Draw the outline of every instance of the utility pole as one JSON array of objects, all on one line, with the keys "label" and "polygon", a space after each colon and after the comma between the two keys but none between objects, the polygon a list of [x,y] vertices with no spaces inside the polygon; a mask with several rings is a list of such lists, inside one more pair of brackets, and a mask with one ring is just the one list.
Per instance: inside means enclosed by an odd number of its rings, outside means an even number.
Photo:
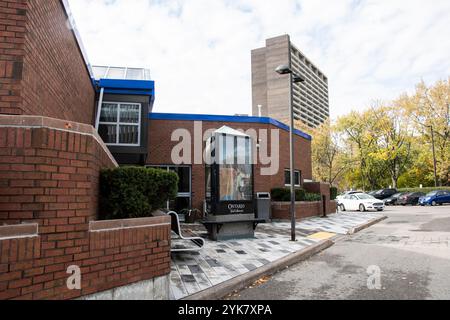
[{"label": "utility pole", "polygon": [[431,132],[432,146],[433,161],[434,169],[434,173],[435,187],[438,187],[437,168],[437,164],[435,151],[435,147],[434,132],[433,127],[434,126],[430,125]]}]

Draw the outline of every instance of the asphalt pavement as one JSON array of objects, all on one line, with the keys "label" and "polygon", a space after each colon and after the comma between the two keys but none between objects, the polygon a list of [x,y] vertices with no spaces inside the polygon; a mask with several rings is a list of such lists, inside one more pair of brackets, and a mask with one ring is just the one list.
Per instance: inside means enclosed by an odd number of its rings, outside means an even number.
[{"label": "asphalt pavement", "polygon": [[340,236],[332,247],[307,260],[278,273],[268,280],[260,281],[253,286],[230,296],[226,299],[245,300],[297,300],[342,299],[450,299],[450,206],[426,207],[402,206],[398,207],[387,207],[385,213],[389,218],[352,236]]}]

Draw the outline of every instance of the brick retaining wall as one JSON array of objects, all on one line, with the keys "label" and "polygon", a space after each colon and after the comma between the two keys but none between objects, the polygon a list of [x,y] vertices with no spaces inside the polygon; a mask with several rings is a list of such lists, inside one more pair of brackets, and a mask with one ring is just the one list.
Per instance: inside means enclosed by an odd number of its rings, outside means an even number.
[{"label": "brick retaining wall", "polygon": [[[0,228],[0,299],[65,299],[74,298],[170,273],[170,217],[106,222],[97,222],[99,173],[102,168],[111,168],[117,165],[110,153],[92,126],[42,117],[22,116],[0,116],[0,225],[7,225]],[[65,283],[70,275],[65,272],[70,265],[80,266],[82,275],[82,290],[69,291]],[[38,232],[31,230],[34,225]]]},{"label": "brick retaining wall", "polygon": [[[322,216],[322,202],[296,202],[296,214],[297,220],[299,220],[310,217],[318,216]],[[272,218],[286,220],[290,219],[290,202],[272,202]],[[327,215],[336,212],[336,201],[330,201],[328,207]]]}]

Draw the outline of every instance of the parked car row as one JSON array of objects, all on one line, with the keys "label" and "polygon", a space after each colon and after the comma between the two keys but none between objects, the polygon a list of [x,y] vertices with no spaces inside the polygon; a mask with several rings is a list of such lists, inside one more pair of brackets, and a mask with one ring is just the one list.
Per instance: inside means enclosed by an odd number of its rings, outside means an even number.
[{"label": "parked car row", "polygon": [[361,193],[382,201],[384,206],[395,205],[422,205],[420,206],[430,205],[435,206],[450,203],[450,190],[438,190],[430,192],[426,194],[422,192],[399,192],[393,188],[389,188],[387,189],[383,189],[370,192],[366,194],[361,191],[349,191],[337,197],[338,204],[345,203],[341,200],[350,200],[351,196],[356,196],[351,200],[364,200],[362,199],[358,199]]}]

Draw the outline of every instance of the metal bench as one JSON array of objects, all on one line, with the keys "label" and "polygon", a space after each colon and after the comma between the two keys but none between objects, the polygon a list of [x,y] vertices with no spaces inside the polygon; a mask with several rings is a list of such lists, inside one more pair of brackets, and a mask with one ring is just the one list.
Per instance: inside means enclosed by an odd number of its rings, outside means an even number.
[{"label": "metal bench", "polygon": [[175,238],[172,238],[172,241],[180,241],[180,240],[193,242],[192,243],[196,245],[193,248],[184,246],[175,247],[171,249],[171,252],[195,252],[201,250],[205,244],[205,240],[200,237],[187,237],[182,234],[182,230],[180,224],[179,217],[177,213],[173,211],[166,213],[171,216],[171,228],[174,233],[179,237]]},{"label": "metal bench", "polygon": [[264,219],[240,219],[242,220],[222,221],[212,221],[204,220],[200,222],[206,227],[211,226],[217,226],[217,229],[219,233],[223,225],[227,224],[244,223],[252,223],[253,225],[253,229],[255,230],[258,224],[266,222],[266,220]]}]

